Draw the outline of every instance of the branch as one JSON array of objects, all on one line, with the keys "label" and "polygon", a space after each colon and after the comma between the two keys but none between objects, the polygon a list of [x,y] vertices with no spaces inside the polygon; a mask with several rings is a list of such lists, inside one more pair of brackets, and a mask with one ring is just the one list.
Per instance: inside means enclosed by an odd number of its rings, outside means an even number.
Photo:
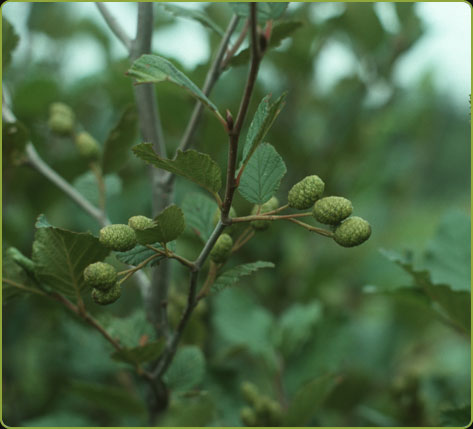
[{"label": "branch", "polygon": [[132,41],[130,37],[126,33],[115,18],[110,12],[105,4],[99,2],[95,3],[101,14],[104,19],[111,30],[115,35],[123,44],[129,53],[130,53],[132,45]]},{"label": "branch", "polygon": [[231,218],[231,223],[251,222],[257,220],[265,220],[274,221],[278,220],[289,219],[312,216],[312,213],[301,213],[285,215],[269,215],[265,214]]},{"label": "branch", "polygon": [[227,172],[225,196],[222,208],[222,221],[227,225],[229,221],[228,216],[231,206],[233,195],[237,187],[235,176],[238,148],[238,143],[240,134],[249,105],[256,80],[261,60],[258,46],[259,42],[257,34],[256,3],[249,3],[250,11],[249,23],[251,39],[251,61],[250,68],[243,96],[240,105],[237,117],[233,127],[229,131],[229,146],[227,166]]},{"label": "branch", "polygon": [[[207,74],[202,90],[207,97],[210,93],[221,74],[223,70],[222,63],[230,38],[234,31],[238,23],[239,19],[238,15],[234,15],[231,20],[221,41],[215,58]],[[186,150],[190,145],[203,111],[204,106],[199,100],[195,106],[188,124],[179,145],[178,150]]]},{"label": "branch", "polygon": [[312,226],[292,218],[290,218],[286,219],[301,226],[309,231],[314,232],[327,237],[333,238],[333,233],[324,229]]}]

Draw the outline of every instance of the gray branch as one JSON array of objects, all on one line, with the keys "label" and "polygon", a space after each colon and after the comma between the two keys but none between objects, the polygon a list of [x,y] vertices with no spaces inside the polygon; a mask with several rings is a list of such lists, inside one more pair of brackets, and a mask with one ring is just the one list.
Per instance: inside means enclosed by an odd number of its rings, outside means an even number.
[{"label": "gray branch", "polygon": [[131,39],[120,25],[116,19],[110,12],[105,4],[100,2],[95,2],[96,5],[102,16],[111,30],[115,35],[123,44],[129,53],[131,51],[132,43]]}]

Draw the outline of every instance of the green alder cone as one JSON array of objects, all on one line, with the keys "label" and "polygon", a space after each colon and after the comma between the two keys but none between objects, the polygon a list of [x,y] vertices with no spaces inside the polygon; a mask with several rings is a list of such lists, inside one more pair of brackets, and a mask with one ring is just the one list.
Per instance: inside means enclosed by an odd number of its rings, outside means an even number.
[{"label": "green alder cone", "polygon": [[325,183],[316,175],[312,175],[306,177],[292,187],[288,194],[288,202],[290,207],[300,210],[308,209],[321,197],[324,191]]},{"label": "green alder cone", "polygon": [[147,228],[155,226],[153,219],[140,215],[136,215],[138,216],[133,216],[129,218],[128,222],[128,226],[132,228],[134,230],[141,231],[146,229]]},{"label": "green alder cone", "polygon": [[[272,197],[272,198],[261,206],[261,209],[259,214],[263,214],[275,210],[279,206],[279,202],[276,197]],[[254,230],[259,231],[263,231],[269,228],[271,221],[267,220],[257,220],[250,222],[250,224]],[[255,205],[252,210],[252,215],[256,215],[258,212],[258,205]]]},{"label": "green alder cone", "polygon": [[54,114],[49,118],[48,123],[49,128],[55,133],[61,135],[69,135],[73,133],[74,127],[74,120],[72,117],[62,114]]},{"label": "green alder cone", "polygon": [[50,116],[52,116],[56,114],[68,116],[74,119],[75,116],[73,110],[67,105],[63,103],[59,102],[55,102],[50,105],[50,111],[49,109]]},{"label": "green alder cone", "polygon": [[255,405],[260,397],[260,393],[257,387],[254,383],[247,381],[245,381],[241,383],[240,388],[243,398],[251,405]]},{"label": "green alder cone", "polygon": [[226,261],[231,252],[233,245],[233,240],[229,234],[223,233],[217,240],[211,252],[210,253],[210,257],[213,262],[218,263],[222,263]]},{"label": "green alder cone", "polygon": [[130,250],[136,246],[137,242],[136,236],[134,230],[127,225],[121,224],[112,224],[114,225],[109,225],[101,229],[99,235],[99,241],[105,246],[113,250],[118,251],[125,251]]},{"label": "green alder cone", "polygon": [[92,291],[91,295],[94,302],[100,305],[108,305],[113,303],[119,299],[121,295],[121,287],[119,283],[115,283],[109,290],[105,291],[95,288]]},{"label": "green alder cone", "polygon": [[352,214],[353,208],[351,201],[343,197],[331,196],[318,200],[314,205],[312,213],[314,218],[321,223],[331,225],[338,225],[342,221]]},{"label": "green alder cone", "polygon": [[340,245],[344,247],[352,247],[360,245],[364,242],[370,237],[371,233],[371,227],[369,223],[365,220],[356,216],[354,216],[349,218],[344,221],[335,229],[334,236],[334,240]]},{"label": "green alder cone", "polygon": [[258,425],[263,426],[278,426],[280,425],[283,413],[282,408],[279,403],[267,396],[261,396],[258,401],[255,405],[255,410],[257,418]]},{"label": "green alder cone", "polygon": [[245,406],[247,407],[242,408],[240,413],[240,417],[245,426],[252,427],[257,426],[257,417],[255,412],[251,407]]},{"label": "green alder cone", "polygon": [[117,280],[117,274],[115,268],[111,265],[107,263],[101,262],[97,262],[87,266],[84,271],[84,279],[87,285],[97,289],[103,292],[109,290],[113,287]]},{"label": "green alder cone", "polygon": [[83,131],[78,134],[75,139],[75,144],[78,150],[80,155],[85,158],[92,159],[97,159],[100,154],[100,147],[97,141],[87,132]]}]

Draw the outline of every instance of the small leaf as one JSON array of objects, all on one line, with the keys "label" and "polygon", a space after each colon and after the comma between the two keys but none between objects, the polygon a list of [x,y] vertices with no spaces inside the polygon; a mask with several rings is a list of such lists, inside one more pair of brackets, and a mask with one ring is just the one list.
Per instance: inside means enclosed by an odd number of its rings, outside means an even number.
[{"label": "small leaf", "polygon": [[205,370],[205,359],[201,350],[195,346],[184,346],[178,350],[174,359],[165,376],[166,383],[172,391],[188,391],[194,388],[203,381]]},{"label": "small leaf", "polygon": [[336,381],[332,375],[327,375],[315,379],[303,385],[296,393],[287,411],[287,413],[283,420],[282,426],[307,426],[310,422],[310,420],[315,414],[335,385]]},{"label": "small leaf", "polygon": [[164,9],[168,11],[177,17],[195,20],[204,26],[211,29],[221,36],[225,35],[222,30],[206,13],[199,10],[189,9],[177,6],[173,4],[163,4]]},{"label": "small leaf", "polygon": [[185,198],[182,205],[187,225],[205,242],[207,241],[214,229],[213,218],[218,207],[214,200],[211,199],[204,195],[195,193]]},{"label": "small leaf", "polygon": [[276,192],[280,186],[280,182],[286,171],[286,167],[284,162],[273,146],[267,143],[263,143],[257,149],[249,161],[241,176],[240,183],[238,189],[240,194],[248,201],[255,204],[263,204],[269,200]]},{"label": "small leaf", "polygon": [[[124,252],[118,252],[114,255],[118,258],[117,259],[126,264],[135,266],[138,265],[148,258],[157,253],[143,245],[137,245],[132,249],[128,251]],[[158,264],[160,260],[164,259],[166,256],[163,255],[162,257],[157,257],[151,261],[150,266],[153,266]],[[167,248],[174,252],[175,250],[175,241],[167,243]],[[157,242],[150,245],[153,247],[164,251],[164,249],[159,242]]]},{"label": "small leaf", "polygon": [[296,352],[310,339],[313,334],[313,329],[322,316],[322,310],[321,305],[317,302],[312,302],[307,304],[295,304],[288,308],[282,315],[278,321],[276,332],[276,344],[283,355],[287,357]]},{"label": "small leaf", "polygon": [[120,351],[115,351],[111,356],[114,360],[123,362],[128,363],[132,365],[137,365],[153,361],[159,357],[165,345],[165,341],[162,338],[144,345],[131,348],[124,348]]},{"label": "small leaf", "polygon": [[173,160],[162,158],[154,152],[151,144],[147,143],[143,143],[132,148],[136,156],[148,163],[186,178],[194,182],[215,195],[220,190],[222,183],[220,167],[207,155],[193,150],[183,151],[178,151],[176,159]]},{"label": "small leaf", "polygon": [[175,240],[181,235],[185,228],[185,222],[182,210],[177,206],[173,204],[165,209],[158,215],[154,218],[154,226],[141,230],[136,230],[135,232],[138,243],[143,244],[154,243],[152,242],[166,243]]},{"label": "small leaf", "polygon": [[[73,181],[73,185],[88,201],[97,206],[99,205],[99,190],[96,176],[90,170],[78,177]],[[105,190],[107,198],[121,193],[122,187],[122,182],[119,176],[115,174],[109,174],[104,177]]]},{"label": "small leaf", "polygon": [[43,228],[52,227],[53,225],[49,223],[49,222],[45,216],[44,214],[40,214],[37,219],[35,224],[35,228]]},{"label": "small leaf", "polygon": [[220,118],[222,117],[217,108],[197,86],[183,73],[179,70],[169,61],[159,56],[147,54],[142,56],[135,61],[127,73],[131,77],[136,79],[136,83],[158,83],[167,80],[187,90],[191,95],[199,100]]},{"label": "small leaf", "polygon": [[270,103],[271,95],[267,95],[260,103],[253,119],[250,125],[243,152],[243,166],[245,166],[266,135],[284,105],[284,101],[287,93],[283,93],[274,103]]},{"label": "small leaf", "polygon": [[220,275],[212,286],[210,290],[214,293],[219,292],[235,284],[239,281],[241,277],[249,275],[258,270],[262,268],[273,268],[276,266],[270,262],[261,261],[257,261],[252,263],[244,264],[237,266],[226,271]]},{"label": "small leaf", "polygon": [[104,145],[102,164],[103,174],[106,174],[118,171],[126,162],[129,156],[129,151],[134,143],[137,133],[138,116],[134,105],[128,105],[125,109],[118,122],[110,132]]},{"label": "small leaf", "polygon": [[16,47],[19,41],[19,37],[11,23],[7,19],[2,16],[2,72],[7,68],[11,61],[12,53]]},{"label": "small leaf", "polygon": [[[257,2],[257,13],[258,21],[266,21],[272,19],[278,19],[285,11],[289,4],[288,2]],[[234,13],[239,16],[247,18],[249,15],[249,3],[239,2],[233,2],[228,5],[233,9]]]},{"label": "small leaf", "polygon": [[83,270],[90,264],[102,260],[109,254],[109,250],[102,245],[97,238],[89,233],[78,233],[54,227],[37,227],[35,235],[32,258],[36,266],[36,273],[39,281],[46,286],[56,291],[69,296],[77,296],[87,288],[83,275]]},{"label": "small leaf", "polygon": [[24,153],[26,145],[29,140],[29,133],[25,126],[20,122],[17,121],[12,123],[4,122],[2,129],[2,152],[3,156],[2,163],[4,169],[12,165],[17,165],[21,163]]}]

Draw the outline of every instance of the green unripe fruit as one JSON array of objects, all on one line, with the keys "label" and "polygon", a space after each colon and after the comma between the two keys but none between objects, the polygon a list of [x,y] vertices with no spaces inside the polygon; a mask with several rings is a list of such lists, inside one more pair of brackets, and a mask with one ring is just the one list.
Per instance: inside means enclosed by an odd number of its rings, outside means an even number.
[{"label": "green unripe fruit", "polygon": [[245,407],[241,409],[240,416],[241,419],[244,424],[245,425],[249,427],[253,427],[257,425],[257,418],[256,414],[252,408],[248,407]]},{"label": "green unripe fruit", "polygon": [[151,219],[145,216],[139,215],[135,216],[133,216],[129,218],[128,222],[128,226],[132,228],[134,230],[141,231],[146,229],[147,228],[155,226],[153,219]]},{"label": "green unripe fruit", "polygon": [[334,240],[340,245],[344,247],[352,247],[357,246],[361,244],[369,238],[371,234],[371,227],[369,223],[365,220],[359,217],[354,216],[349,218],[344,221],[335,229],[334,236]]},{"label": "green unripe fruit", "polygon": [[229,234],[223,233],[217,240],[211,252],[210,253],[210,257],[213,262],[218,263],[222,263],[226,261],[231,252],[233,245],[233,240]]},{"label": "green unripe fruit", "polygon": [[241,384],[240,389],[243,397],[249,404],[254,405],[258,402],[260,395],[259,391],[256,385],[248,381],[245,381]]},{"label": "green unripe fruit", "polygon": [[325,183],[316,175],[312,175],[305,178],[293,186],[289,192],[288,197],[288,202],[290,207],[300,210],[308,209],[321,197],[324,191]]},{"label": "green unripe fruit", "polygon": [[98,143],[88,132],[82,132],[77,135],[75,139],[75,143],[80,155],[85,158],[93,159],[97,158],[100,154],[100,147]]},{"label": "green unripe fruit", "polygon": [[91,294],[92,298],[97,304],[102,305],[107,305],[113,303],[118,300],[121,295],[121,287],[119,283],[115,283],[109,290],[105,291],[95,288],[93,289]]},{"label": "green unripe fruit", "polygon": [[324,224],[333,225],[337,225],[352,214],[353,208],[351,201],[345,198],[336,196],[330,196],[318,200],[314,205],[312,213],[316,220]]},{"label": "green unripe fruit", "polygon": [[[279,202],[276,197],[272,197],[271,199],[262,205],[259,214],[263,214],[275,210],[279,206]],[[267,220],[256,220],[249,223],[255,230],[259,231],[263,231],[269,228],[271,221]],[[257,215],[259,206],[254,206],[252,211],[252,215]]]},{"label": "green unripe fruit", "polygon": [[57,114],[59,115],[63,115],[68,116],[74,119],[74,113],[72,109],[67,105],[63,103],[59,102],[55,102],[50,105],[50,116],[53,116]]},{"label": "green unripe fruit", "polygon": [[134,230],[127,225],[121,224],[116,224],[112,225],[108,225],[100,230],[99,241],[105,246],[113,250],[118,251],[125,251],[130,250],[136,246],[137,242],[136,236]]},{"label": "green unripe fruit", "polygon": [[117,280],[117,274],[115,268],[111,265],[107,263],[101,262],[97,262],[87,266],[84,271],[84,279],[86,284],[101,291],[106,291],[112,288]]},{"label": "green unripe fruit", "polygon": [[67,115],[61,114],[54,114],[49,118],[48,123],[49,128],[55,133],[61,135],[68,135],[72,133],[74,129],[74,121],[73,117]]}]

